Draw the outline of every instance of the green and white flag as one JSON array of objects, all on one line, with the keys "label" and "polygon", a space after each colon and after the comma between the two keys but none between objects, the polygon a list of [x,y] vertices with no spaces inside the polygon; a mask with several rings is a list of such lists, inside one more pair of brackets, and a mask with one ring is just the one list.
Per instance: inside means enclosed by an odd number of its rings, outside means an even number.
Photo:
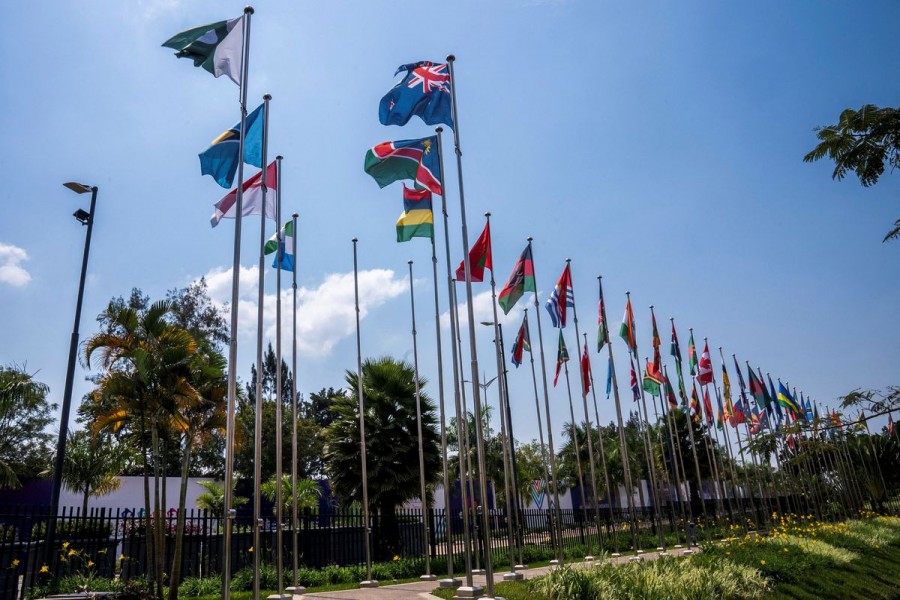
[{"label": "green and white flag", "polygon": [[279,263],[281,269],[287,271],[294,271],[294,248],[295,242],[293,220],[286,223],[280,231],[275,234],[268,240],[264,246],[264,254],[267,255],[277,251],[277,254],[272,265],[273,268],[279,268]]},{"label": "green and white flag", "polygon": [[216,77],[225,74],[240,87],[242,74],[243,24],[244,15],[233,20],[216,22],[212,24],[196,27],[177,34],[161,45],[176,50],[175,56],[191,58],[196,66],[202,67]]}]

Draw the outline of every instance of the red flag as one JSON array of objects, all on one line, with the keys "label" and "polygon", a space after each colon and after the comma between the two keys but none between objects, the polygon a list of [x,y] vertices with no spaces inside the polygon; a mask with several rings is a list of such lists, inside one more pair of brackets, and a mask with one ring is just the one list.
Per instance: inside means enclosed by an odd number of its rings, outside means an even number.
[{"label": "red flag", "polygon": [[699,367],[697,376],[697,380],[700,385],[706,385],[712,382],[713,374],[711,360],[708,348],[708,343],[705,343],[704,350],[699,362]]},{"label": "red flag", "polygon": [[[475,243],[470,249],[469,258],[471,277],[471,282],[482,282],[485,268],[492,270],[491,247],[489,221],[486,223],[483,231]],[[456,281],[465,281],[465,261],[462,261],[456,271]]]},{"label": "red flag", "polygon": [[590,390],[590,362],[588,352],[587,343],[585,342],[583,354],[581,358],[582,393],[583,397],[586,397]]},{"label": "red flag", "polygon": [[713,423],[714,419],[713,411],[709,394],[708,389],[704,389],[704,396],[703,398],[704,408],[706,415],[707,425],[711,427]]}]

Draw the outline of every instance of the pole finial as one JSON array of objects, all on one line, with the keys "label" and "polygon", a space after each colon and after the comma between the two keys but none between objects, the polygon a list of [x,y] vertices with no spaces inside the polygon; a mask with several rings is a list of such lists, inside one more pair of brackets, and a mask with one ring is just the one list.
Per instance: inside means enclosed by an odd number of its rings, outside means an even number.
[{"label": "pole finial", "polygon": [[670,323],[671,321],[674,325],[674,317],[670,317]]},{"label": "pole finial", "polygon": [[455,55],[451,54],[449,54],[448,56],[447,54],[446,60],[451,63],[455,61]]},{"label": "pole finial", "polygon": [[571,261],[571,258],[567,257],[565,260],[565,261],[568,265]]},{"label": "pole finial", "polygon": [[414,261],[410,259],[411,260],[406,261],[408,262],[408,265],[412,265]]},{"label": "pole finial", "polygon": [[649,306],[650,310],[653,311],[654,307],[654,305],[652,304],[650,305]]},{"label": "pole finial", "polygon": [[705,343],[706,342],[708,341],[708,338],[706,337],[703,338]]},{"label": "pole finial", "polygon": [[292,218],[298,218],[299,216],[299,214],[295,212],[293,213],[292,214]]},{"label": "pole finial", "polygon": [[352,243],[356,244],[358,242],[358,238],[355,237],[351,239]]},{"label": "pole finial", "polygon": [[630,291],[626,290],[626,292],[625,292],[627,297],[630,298]]},{"label": "pole finial", "polygon": [[530,245],[533,240],[533,237],[529,236],[527,239],[527,240]]},{"label": "pole finial", "polygon": [[602,275],[598,275],[597,277],[598,281],[601,280],[602,280]]},{"label": "pole finial", "polygon": [[267,93],[263,96],[264,101],[268,101],[272,100],[272,98],[271,94]]},{"label": "pole finial", "polygon": [[248,5],[244,7],[244,13],[250,15],[254,14],[255,11],[254,10],[252,6]]},{"label": "pole finial", "polygon": [[489,211],[488,211],[484,213],[484,216],[489,219],[492,213]]},{"label": "pole finial", "polygon": [[277,155],[276,158],[276,160],[280,161],[283,160],[284,157],[281,155]]},{"label": "pole finial", "polygon": [[439,134],[443,132],[443,127],[438,126],[435,130]]}]

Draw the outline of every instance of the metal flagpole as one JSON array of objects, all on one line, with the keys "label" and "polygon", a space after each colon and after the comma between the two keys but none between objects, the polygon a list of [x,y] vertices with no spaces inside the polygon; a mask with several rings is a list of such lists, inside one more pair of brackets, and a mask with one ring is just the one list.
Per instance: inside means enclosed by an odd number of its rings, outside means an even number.
[{"label": "metal flagpole", "polygon": [[260,576],[259,572],[261,548],[260,541],[260,532],[263,522],[260,511],[261,495],[261,456],[263,403],[262,394],[263,364],[263,325],[264,303],[264,247],[266,240],[267,169],[267,147],[270,113],[269,108],[270,94],[264,94],[264,120],[262,151],[262,171],[261,175],[262,193],[262,202],[260,220],[260,236],[258,274],[258,293],[256,363],[256,409],[254,435],[254,484],[253,517],[254,521],[253,532],[253,568],[254,572],[253,585],[253,600],[260,600]]},{"label": "metal flagpole", "polygon": [[[687,545],[690,546],[691,542],[687,534],[687,523],[693,521],[692,507],[690,501],[685,502],[684,497],[684,483],[686,482],[687,476],[680,444],[680,437],[676,437],[676,428],[675,423],[674,410],[670,408],[666,412],[667,426],[669,437],[669,442],[672,448],[671,452],[672,456],[672,460],[675,465],[677,492],[681,515],[685,530],[685,537]],[[668,386],[671,385],[668,375],[667,367],[663,364],[663,372]],[[665,402],[660,398],[661,407],[665,408],[667,402]],[[687,509],[687,513],[685,513],[685,505]]]},{"label": "metal flagpole", "polygon": [[416,411],[420,483],[420,496],[422,508],[423,539],[426,573],[420,576],[420,580],[433,581],[437,578],[431,574],[430,541],[427,497],[426,493],[422,422],[421,411],[421,402],[418,361],[413,276],[413,260],[408,261],[410,284],[411,313],[413,346],[414,368],[415,377],[414,382],[416,402]]},{"label": "metal flagpole", "polygon": [[[276,173],[276,230],[279,235],[279,248],[276,252],[277,269],[276,274],[276,369],[276,447],[276,554],[277,594],[269,595],[267,600],[277,600],[291,598],[284,594],[283,577],[283,451],[282,445],[283,441],[282,424],[283,420],[282,365],[282,357],[281,344],[282,340],[281,305],[281,267],[280,244],[284,241],[281,237],[281,187],[282,182],[281,167],[283,157],[279,155],[276,159],[277,168]],[[296,492],[296,483],[292,480],[292,491]],[[262,553],[257,550],[255,554]]]},{"label": "metal flagpole", "polygon": [[[576,347],[579,351],[579,372],[582,383],[582,398],[589,463],[589,472],[591,480],[591,502],[597,529],[598,545],[602,553],[603,542],[601,521],[598,500],[598,491],[592,437],[592,425],[590,420],[587,399],[587,390],[584,386],[585,383],[581,365],[581,353],[578,343],[581,338],[578,323],[574,294],[574,283],[572,289],[572,305],[573,319],[576,335]],[[566,262],[571,274],[571,259],[567,257]],[[586,338],[584,351],[587,352]],[[582,490],[582,501],[585,495]]]},{"label": "metal flagpole", "polygon": [[[570,420],[571,439],[574,446],[574,451],[576,466],[577,479],[578,483],[582,517],[581,521],[583,524],[586,511],[584,498],[585,488],[580,452],[580,445],[578,441],[577,428],[574,412],[569,373],[568,366],[568,359],[563,364],[565,376],[569,408],[570,408]],[[588,553],[585,557],[585,561],[592,560],[593,556],[592,551],[592,543],[588,535],[587,551]],[[560,329],[560,335],[562,338],[562,329]],[[582,535],[582,541],[584,541],[584,536]],[[584,532],[582,524],[582,533]],[[575,349],[578,350],[577,344]]]},{"label": "metal flagpole", "polygon": [[[653,516],[654,523],[657,528],[658,539],[659,545],[656,550],[665,551],[665,545],[664,534],[662,520],[661,505],[655,461],[651,438],[649,434],[650,423],[642,382],[644,377],[640,377],[641,381],[638,382],[639,391],[639,395],[641,403],[638,407],[638,417],[640,421],[643,408],[643,422],[641,428],[641,433],[647,456],[647,460],[649,468],[649,478],[651,497],[654,505]],[[639,363],[636,369],[638,375],[642,372]]]},{"label": "metal flagpole", "polygon": [[[451,97],[454,126],[454,143],[457,160],[460,206],[460,213],[464,258],[465,283],[468,314],[473,388],[473,405],[476,416],[475,421],[479,470],[479,488],[485,505],[487,501],[487,485],[486,481],[484,440],[481,419],[481,404],[475,331],[474,311],[469,259],[469,249],[464,194],[458,114],[456,96],[456,82],[454,72],[455,57],[451,54],[447,58],[451,81]],[[491,538],[489,510],[485,507],[482,512],[482,522],[485,547],[486,597],[494,598],[493,568],[490,542]]]},{"label": "metal flagpole", "polygon": [[360,438],[361,468],[362,499],[365,536],[366,580],[360,582],[360,588],[374,588],[379,586],[378,581],[373,579],[372,574],[371,540],[372,536],[368,495],[367,458],[365,436],[365,419],[363,373],[362,366],[358,274],[357,245],[359,240],[353,237],[354,292],[356,323],[357,361],[357,384]]},{"label": "metal flagpole", "polygon": [[[229,352],[228,363],[226,433],[225,464],[224,521],[222,560],[222,597],[226,600],[230,598],[232,526],[235,515],[233,507],[233,473],[235,430],[238,312],[241,232],[243,200],[243,169],[244,135],[240,135],[239,144],[239,156],[237,178],[233,254]],[[242,71],[240,91],[241,132],[245,131],[246,124],[247,82],[249,67],[249,45],[251,16],[255,10],[248,5],[244,10],[243,28]]]},{"label": "metal flagpole", "polygon": [[[558,530],[557,562],[551,561],[551,565],[556,564],[561,564],[564,558],[562,538],[562,522],[558,488],[556,455],[553,441],[549,399],[543,341],[540,323],[540,315],[538,293],[534,291],[534,299],[535,313],[537,317],[537,324],[543,386],[547,423],[548,441],[551,466],[551,471],[556,518]],[[529,248],[531,248],[533,238],[527,238]],[[535,280],[535,290],[539,288]]]},{"label": "metal flagpole", "polygon": [[[298,579],[299,557],[299,529],[297,488],[298,482],[298,423],[297,370],[297,272],[298,262],[297,257],[298,213],[292,213],[292,254],[294,261],[292,276],[292,373],[291,384],[292,428],[292,451],[291,476],[293,497],[292,502],[292,554],[293,568],[292,585],[285,590],[289,593],[295,595],[301,595],[305,593],[305,587],[299,585]],[[281,185],[279,181],[278,189],[280,194]]]},{"label": "metal flagpole", "polygon": [[[490,278],[493,319],[492,325],[494,332],[495,356],[498,370],[499,388],[499,403],[501,427],[502,452],[504,475],[505,498],[508,534],[508,547],[510,567],[510,571],[503,575],[504,581],[522,580],[524,575],[516,572],[516,564],[514,552],[514,516],[512,511],[510,483],[511,464],[510,441],[508,422],[508,413],[504,398],[505,381],[504,374],[504,360],[500,343],[499,321],[497,307],[494,268],[490,269]],[[489,226],[491,213],[486,211],[485,216]]]},{"label": "metal flagpole", "polygon": [[[619,554],[619,545],[618,532],[614,522],[615,521],[613,509],[613,496],[614,492],[611,486],[605,451],[605,446],[597,402],[596,388],[591,367],[589,373],[592,397],[599,442],[599,447],[604,477],[607,493],[609,516],[610,519],[607,530],[608,536],[611,528],[612,532],[614,553]],[[587,344],[587,333],[583,333],[585,344]]]},{"label": "metal flagpole", "polygon": [[[623,473],[626,490],[626,498],[631,519],[630,524],[632,533],[633,549],[637,552],[640,548],[637,530],[637,519],[634,504],[633,489],[627,443],[622,415],[621,405],[617,382],[617,377],[611,344],[608,335],[608,325],[606,330],[608,353],[612,375],[612,385],[615,403],[620,442],[620,451],[623,463]],[[602,282],[602,276],[598,276],[599,296],[603,312],[602,317],[604,324],[608,323],[603,299]]]},{"label": "metal flagpole", "polygon": [[[448,215],[445,189],[443,181],[441,198],[445,244],[445,259],[447,275],[451,349],[453,368],[454,401],[457,418],[457,426],[460,451],[458,457],[463,518],[464,544],[463,554],[465,558],[467,586],[473,588],[471,560],[470,533],[468,523],[468,514],[465,469],[463,458],[464,439],[462,435],[462,422],[465,418],[460,402],[460,376],[456,340],[456,309],[454,284],[451,269]],[[448,578],[439,582],[442,587],[457,588],[461,582],[453,577],[452,560],[451,516],[448,491],[445,495],[445,515],[447,523],[448,557]],[[446,428],[444,422],[444,413],[442,408],[442,449],[445,465],[445,490],[449,482],[447,472],[449,468]],[[439,383],[442,373],[439,313],[436,294],[436,320],[437,326]],[[442,141],[442,127],[436,127],[438,141],[437,147],[441,174],[445,173],[443,160]],[[435,276],[435,289],[437,295],[437,278],[436,263],[433,244],[433,260]],[[441,406],[443,406],[443,395],[441,395]]]},{"label": "metal flagpole", "polygon": [[528,567],[524,563],[524,526],[522,520],[522,507],[520,495],[514,432],[512,422],[509,398],[508,375],[508,369],[504,357],[505,349],[502,325],[498,323],[498,329],[500,336],[500,358],[503,369],[501,378],[503,399],[505,407],[509,445],[511,478],[512,498],[514,506],[513,516],[515,520],[516,534],[516,543],[519,555],[519,563],[515,565],[515,569],[524,569]]}]

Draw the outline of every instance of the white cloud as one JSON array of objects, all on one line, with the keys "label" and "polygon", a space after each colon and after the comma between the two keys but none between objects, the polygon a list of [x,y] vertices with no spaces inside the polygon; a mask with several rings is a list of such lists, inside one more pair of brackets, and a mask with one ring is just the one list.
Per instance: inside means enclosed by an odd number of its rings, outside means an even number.
[{"label": "white cloud", "polygon": [[[494,318],[493,314],[491,293],[488,289],[473,296],[473,311],[476,324],[484,322],[493,322]],[[533,297],[530,292],[513,307],[507,316],[503,314],[502,308],[498,304],[497,313],[499,322],[503,325],[510,327],[518,325],[522,318],[524,305],[528,304],[533,309]],[[459,325],[464,334],[468,325],[468,312],[466,302],[458,302]],[[449,329],[450,323],[450,314],[448,309],[441,314],[441,324],[444,329]],[[457,289],[458,299],[464,298],[465,290],[464,285],[459,285]]]},{"label": "white cloud", "polygon": [[18,247],[0,242],[0,283],[5,283],[14,286],[21,287],[27,284],[31,281],[31,275],[18,264],[28,259],[28,256],[25,250]]},{"label": "white cloud", "polygon": [[[355,317],[353,273],[330,273],[319,286],[314,288],[298,287],[297,333],[298,337],[298,353],[319,356],[327,355],[339,341],[355,332]],[[371,310],[408,291],[408,280],[398,277],[393,270],[373,269],[359,272],[360,320],[365,319]],[[238,298],[238,335],[255,337],[257,325],[258,275],[257,266],[240,268],[240,292]],[[211,299],[223,305],[231,301],[231,269],[216,268],[205,275]],[[292,291],[290,287],[290,274],[283,274],[282,304],[283,350],[291,344],[290,329],[292,322]],[[276,293],[264,295],[264,335],[275,342]]]}]

